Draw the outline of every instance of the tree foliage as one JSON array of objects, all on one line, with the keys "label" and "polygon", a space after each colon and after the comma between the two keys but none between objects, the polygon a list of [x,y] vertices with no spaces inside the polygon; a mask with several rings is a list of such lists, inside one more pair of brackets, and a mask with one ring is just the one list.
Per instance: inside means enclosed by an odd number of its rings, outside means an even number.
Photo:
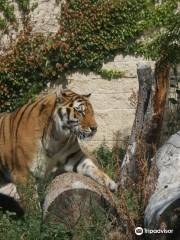
[{"label": "tree foliage", "polygon": [[179,55],[180,49],[180,12],[178,6],[179,1],[175,0],[164,0],[162,4],[156,5],[153,4],[149,7],[147,12],[143,21],[145,34],[145,39],[143,39],[138,47],[138,51],[143,55],[148,58],[150,58],[156,61],[163,58],[165,62],[167,62],[171,64],[175,64],[180,62],[180,53]]}]

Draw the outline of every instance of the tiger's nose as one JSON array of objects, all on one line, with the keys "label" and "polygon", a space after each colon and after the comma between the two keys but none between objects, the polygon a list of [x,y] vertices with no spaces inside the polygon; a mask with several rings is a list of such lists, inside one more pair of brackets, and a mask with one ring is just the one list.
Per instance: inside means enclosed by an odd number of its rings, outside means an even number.
[{"label": "tiger's nose", "polygon": [[91,131],[94,133],[97,131],[97,127],[90,127]]}]

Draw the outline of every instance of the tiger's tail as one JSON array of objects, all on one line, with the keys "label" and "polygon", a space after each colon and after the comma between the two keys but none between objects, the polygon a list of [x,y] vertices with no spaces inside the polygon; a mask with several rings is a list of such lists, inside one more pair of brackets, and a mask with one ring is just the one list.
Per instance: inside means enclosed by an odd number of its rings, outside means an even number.
[{"label": "tiger's tail", "polygon": [[13,198],[2,193],[0,193],[0,211],[1,209],[3,213],[7,211],[8,211],[12,213],[12,212],[16,214],[16,217],[22,217],[24,215],[24,211],[18,202]]}]

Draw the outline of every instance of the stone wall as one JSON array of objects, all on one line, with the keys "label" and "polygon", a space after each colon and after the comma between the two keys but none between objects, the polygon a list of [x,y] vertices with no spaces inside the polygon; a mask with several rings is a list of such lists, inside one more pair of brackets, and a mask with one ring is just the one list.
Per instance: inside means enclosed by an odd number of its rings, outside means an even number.
[{"label": "stone wall", "polygon": [[[55,33],[58,31],[60,18],[61,14],[61,7],[64,0],[30,0],[30,7],[32,10],[29,15],[30,21],[32,27],[34,32],[41,32],[46,34],[51,33]],[[8,31],[0,31],[0,53],[3,53],[12,41],[14,41],[19,32],[23,29],[23,15],[19,9],[18,10],[18,6],[16,2],[12,0],[8,1],[13,4],[15,10],[15,14],[18,25],[18,27],[16,30],[11,26],[9,26]],[[0,12],[0,16],[2,15]],[[35,6],[37,7],[32,7]]]},{"label": "stone wall", "polygon": [[30,16],[32,25],[34,32],[52,33],[56,33],[59,27],[59,22],[61,14],[61,7],[64,1],[63,0],[59,1],[55,0],[31,0],[31,7],[34,3],[35,5],[38,1],[37,7],[31,12]]}]

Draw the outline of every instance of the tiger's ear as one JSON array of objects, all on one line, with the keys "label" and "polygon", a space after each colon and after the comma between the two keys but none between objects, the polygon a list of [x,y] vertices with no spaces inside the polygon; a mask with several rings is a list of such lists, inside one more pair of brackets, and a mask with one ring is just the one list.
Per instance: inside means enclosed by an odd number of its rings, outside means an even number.
[{"label": "tiger's ear", "polygon": [[91,95],[91,93],[85,95],[81,95],[86,98],[89,98]]},{"label": "tiger's ear", "polygon": [[55,92],[58,99],[60,100],[64,97],[66,97],[66,95],[65,90],[67,89],[63,89],[62,86],[59,86],[56,90],[56,92]]},{"label": "tiger's ear", "polygon": [[55,93],[58,98],[60,98],[62,96],[62,92],[63,90],[61,86],[60,86],[57,88],[56,89]]}]

